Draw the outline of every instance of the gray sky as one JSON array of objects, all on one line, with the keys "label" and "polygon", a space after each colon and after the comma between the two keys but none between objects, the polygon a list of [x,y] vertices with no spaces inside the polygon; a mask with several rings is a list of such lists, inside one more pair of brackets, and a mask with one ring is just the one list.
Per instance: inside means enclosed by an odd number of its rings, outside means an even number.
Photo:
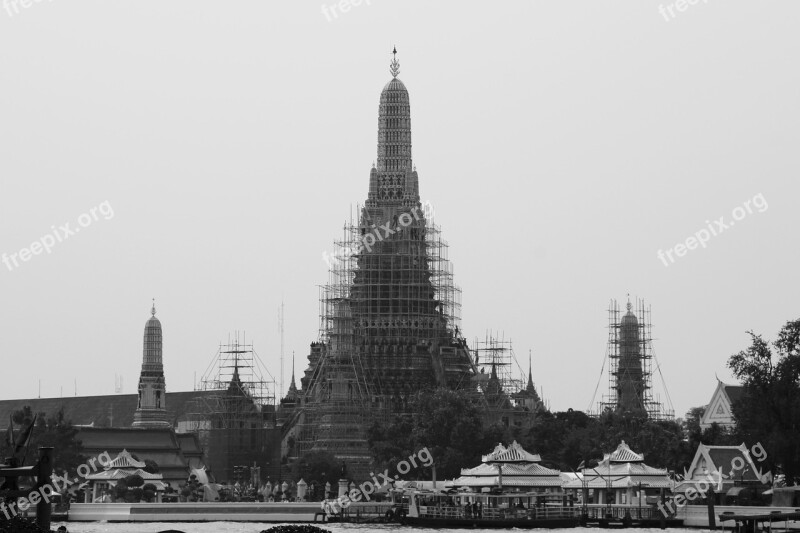
[{"label": "gray sky", "polygon": [[[589,408],[605,353],[608,300],[631,294],[651,303],[656,352],[678,415],[711,399],[716,375],[728,381],[727,357],[747,345],[749,328],[773,338],[785,321],[798,318],[798,81],[798,2],[704,1],[679,9],[670,2],[425,2],[377,0],[330,13],[333,2],[278,1],[43,1],[24,7],[10,1],[0,12],[0,254],[41,251],[11,269],[0,263],[0,346],[6,366],[0,378],[1,398],[36,397],[40,378],[42,397],[74,394],[74,378],[80,395],[113,393],[115,373],[124,376],[124,392],[135,392],[141,362],[143,328],[154,296],[163,327],[167,389],[188,391],[231,331],[245,331],[273,373],[278,375],[278,307],[285,300],[286,382],[293,350],[300,370],[318,330],[318,287],[328,279],[322,253],[330,250],[352,208],[366,199],[369,171],[376,152],[378,102],[394,44],[411,98],[414,153],[423,199],[434,205],[463,294],[463,330],[470,341],[490,329],[505,331],[524,366],[532,349],[535,381],[555,410]],[[749,199],[751,212],[701,246],[662,262],[657,256],[723,217],[726,226]],[[59,225],[81,231],[64,239]],[[30,243],[48,243],[50,254]]]}]

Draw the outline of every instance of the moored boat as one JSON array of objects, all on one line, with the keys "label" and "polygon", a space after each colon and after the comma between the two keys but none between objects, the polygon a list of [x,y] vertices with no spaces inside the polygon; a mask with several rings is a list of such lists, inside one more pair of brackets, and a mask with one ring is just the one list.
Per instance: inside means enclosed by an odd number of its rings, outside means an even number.
[{"label": "moored boat", "polygon": [[408,525],[455,528],[463,527],[472,528],[571,528],[579,525],[581,513],[579,507],[565,505],[562,498],[538,493],[505,493],[443,492],[415,491],[408,495],[408,513],[403,520]]}]

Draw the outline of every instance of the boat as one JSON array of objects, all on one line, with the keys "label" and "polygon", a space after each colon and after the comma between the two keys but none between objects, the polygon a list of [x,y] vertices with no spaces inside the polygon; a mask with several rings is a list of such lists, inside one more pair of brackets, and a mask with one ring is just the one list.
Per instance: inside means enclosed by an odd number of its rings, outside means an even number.
[{"label": "boat", "polygon": [[443,492],[415,491],[408,494],[408,511],[400,520],[405,524],[413,526],[452,528],[571,528],[580,525],[581,511],[580,507],[568,505],[560,495],[530,492],[489,493],[483,492],[463,492],[447,491]]}]

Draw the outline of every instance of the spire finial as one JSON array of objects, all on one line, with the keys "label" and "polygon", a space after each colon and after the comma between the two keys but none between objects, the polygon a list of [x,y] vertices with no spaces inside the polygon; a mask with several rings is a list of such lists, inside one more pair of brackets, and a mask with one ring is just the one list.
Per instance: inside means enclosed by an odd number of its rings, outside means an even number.
[{"label": "spire finial", "polygon": [[390,72],[395,79],[400,71],[400,65],[396,58],[397,51],[395,46],[393,49],[393,59],[390,65]]},{"label": "spire finial", "polygon": [[628,311],[630,312],[632,309],[632,305],[630,301],[630,295],[628,292],[627,297],[627,304],[626,306]]},{"label": "spire finial", "polygon": [[153,297],[152,302],[151,314],[154,318],[155,317],[156,311],[155,304],[155,300]]},{"label": "spire finial", "polygon": [[529,372],[528,381],[526,389],[535,391],[533,384],[532,377],[532,350],[529,350]]}]

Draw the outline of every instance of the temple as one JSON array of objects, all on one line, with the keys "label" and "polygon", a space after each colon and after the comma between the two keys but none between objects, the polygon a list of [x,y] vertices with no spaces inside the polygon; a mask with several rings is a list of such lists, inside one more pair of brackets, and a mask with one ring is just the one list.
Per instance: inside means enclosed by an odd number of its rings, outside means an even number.
[{"label": "temple", "polygon": [[627,312],[623,317],[620,325],[619,360],[617,371],[617,409],[628,412],[644,411],[644,391],[645,385],[643,377],[642,360],[640,345],[639,327],[636,315],[632,311],[632,304],[627,302]]},{"label": "temple", "polygon": [[[327,284],[322,287],[320,299],[320,337],[311,345],[307,367],[300,379],[301,391],[291,390],[281,404],[284,420],[284,453],[297,458],[311,451],[327,451],[346,463],[355,476],[372,462],[364,432],[373,420],[410,412],[412,398],[417,392],[441,387],[470,393],[494,421],[520,425],[509,412],[529,417],[531,410],[541,403],[535,390],[528,390],[516,408],[496,371],[488,377],[476,363],[460,330],[460,289],[454,284],[452,267],[448,258],[448,247],[430,213],[420,201],[420,179],[412,157],[411,114],[409,91],[399,78],[400,66],[395,51],[390,67],[391,78],[382,89],[379,100],[377,158],[369,173],[367,196],[358,219],[345,224],[343,238],[337,242]],[[287,408],[296,406],[293,413],[286,413]],[[504,363],[492,360],[495,367]]]},{"label": "temple", "polygon": [[156,309],[153,301],[150,319],[145,323],[144,337],[143,360],[138,389],[138,402],[134,417],[133,426],[150,428],[157,427],[169,427],[165,402],[166,396],[162,354],[162,330],[160,321],[156,317]]},{"label": "temple", "polygon": [[634,311],[634,306],[629,299],[626,305],[626,313],[620,317],[620,310],[616,300],[611,300],[608,312],[608,326],[609,334],[606,355],[609,365],[608,377],[609,381],[608,393],[600,401],[595,415],[611,412],[629,416],[644,417],[655,420],[673,419],[675,414],[662,377],[663,390],[666,394],[666,404],[662,403],[659,397],[655,396],[653,390],[653,366],[658,369],[652,342],[652,325],[650,320],[651,310],[642,299],[638,300]]}]

